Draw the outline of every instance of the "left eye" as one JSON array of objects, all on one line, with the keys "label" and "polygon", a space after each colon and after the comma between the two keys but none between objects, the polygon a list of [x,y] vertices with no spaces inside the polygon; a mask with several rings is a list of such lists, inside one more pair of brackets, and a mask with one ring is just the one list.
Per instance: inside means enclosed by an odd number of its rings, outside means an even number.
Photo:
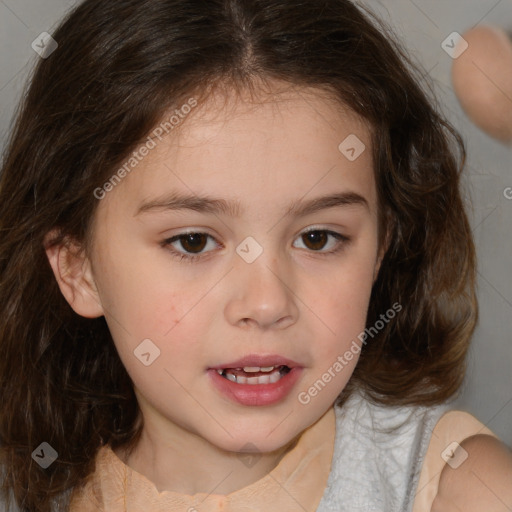
[{"label": "left eye", "polygon": [[[215,240],[212,236],[206,233],[196,232],[189,232],[180,234],[165,240],[161,244],[163,247],[172,246],[171,253],[179,259],[195,260],[202,257],[202,252],[208,244],[208,239]],[[339,233],[328,230],[317,229],[313,229],[308,231],[303,232],[298,239],[303,241],[310,246],[305,247],[312,252],[321,252],[324,254],[330,254],[338,252],[351,239]],[[330,237],[334,240],[330,249],[325,251],[320,251],[327,243]],[[175,245],[180,243],[185,252],[178,251]]]},{"label": "left eye", "polygon": [[313,245],[312,249],[315,252],[324,247],[329,237],[331,237],[335,240],[330,250],[322,251],[329,254],[337,251],[344,241],[347,242],[348,238],[336,232],[328,230],[322,230],[314,229],[304,232],[299,238],[299,240],[305,240]]}]

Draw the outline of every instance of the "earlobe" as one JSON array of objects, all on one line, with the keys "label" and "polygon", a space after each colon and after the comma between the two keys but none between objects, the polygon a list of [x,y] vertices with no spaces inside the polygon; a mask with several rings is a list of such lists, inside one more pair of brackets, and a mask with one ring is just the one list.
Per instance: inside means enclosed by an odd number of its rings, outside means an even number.
[{"label": "earlobe", "polygon": [[100,299],[93,276],[90,262],[77,243],[66,239],[60,244],[50,246],[49,242],[56,233],[52,232],[46,235],[44,243],[45,251],[62,294],[75,312],[83,317],[90,318],[100,317],[104,314]]},{"label": "earlobe", "polygon": [[379,255],[374,268],[373,283],[374,285],[376,281],[378,276],[381,265],[382,260],[384,253],[383,253]]},{"label": "earlobe", "polygon": [[383,245],[380,249],[377,258],[374,269],[373,282],[374,285],[379,273],[382,261],[387,251],[388,245],[388,241],[387,238],[385,242]]}]

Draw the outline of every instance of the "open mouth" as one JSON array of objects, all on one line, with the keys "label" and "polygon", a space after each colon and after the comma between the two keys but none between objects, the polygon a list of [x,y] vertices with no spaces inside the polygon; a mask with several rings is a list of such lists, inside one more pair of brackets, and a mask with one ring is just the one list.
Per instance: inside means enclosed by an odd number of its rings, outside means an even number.
[{"label": "open mouth", "polygon": [[247,384],[251,385],[264,384],[271,384],[279,381],[284,376],[292,370],[287,365],[278,365],[280,366],[258,367],[225,368],[216,370],[221,376],[232,382],[239,384]]}]

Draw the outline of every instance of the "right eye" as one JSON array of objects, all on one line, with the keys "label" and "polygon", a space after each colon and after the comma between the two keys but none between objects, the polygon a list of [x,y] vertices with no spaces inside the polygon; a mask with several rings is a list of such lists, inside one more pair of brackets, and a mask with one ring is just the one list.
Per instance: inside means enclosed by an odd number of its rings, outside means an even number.
[{"label": "right eye", "polygon": [[207,238],[215,239],[212,236],[206,233],[194,232],[188,232],[186,233],[182,233],[163,241],[161,245],[164,247],[173,246],[178,243],[187,252],[182,252],[173,247],[169,249],[172,255],[180,260],[187,260],[191,262],[203,257],[201,252],[207,245]]}]

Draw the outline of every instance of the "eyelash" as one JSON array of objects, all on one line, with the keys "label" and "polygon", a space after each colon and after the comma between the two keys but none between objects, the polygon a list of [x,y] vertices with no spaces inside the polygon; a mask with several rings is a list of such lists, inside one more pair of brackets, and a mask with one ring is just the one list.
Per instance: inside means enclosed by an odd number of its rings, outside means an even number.
[{"label": "eyelash", "polygon": [[[166,239],[161,242],[161,246],[168,249],[171,253],[171,255],[179,260],[188,263],[192,263],[205,257],[203,253],[198,254],[182,253],[169,247],[173,243],[188,235],[195,234],[202,234],[215,240],[214,237],[206,233],[194,231],[190,231],[181,233],[168,239]],[[310,250],[310,252],[323,254],[326,255],[332,255],[341,252],[350,241],[350,238],[333,231],[324,229],[317,229],[315,228],[302,232],[300,236],[306,235],[312,232],[325,233],[335,238],[338,242],[335,247],[335,248],[328,251],[318,251]]]}]

